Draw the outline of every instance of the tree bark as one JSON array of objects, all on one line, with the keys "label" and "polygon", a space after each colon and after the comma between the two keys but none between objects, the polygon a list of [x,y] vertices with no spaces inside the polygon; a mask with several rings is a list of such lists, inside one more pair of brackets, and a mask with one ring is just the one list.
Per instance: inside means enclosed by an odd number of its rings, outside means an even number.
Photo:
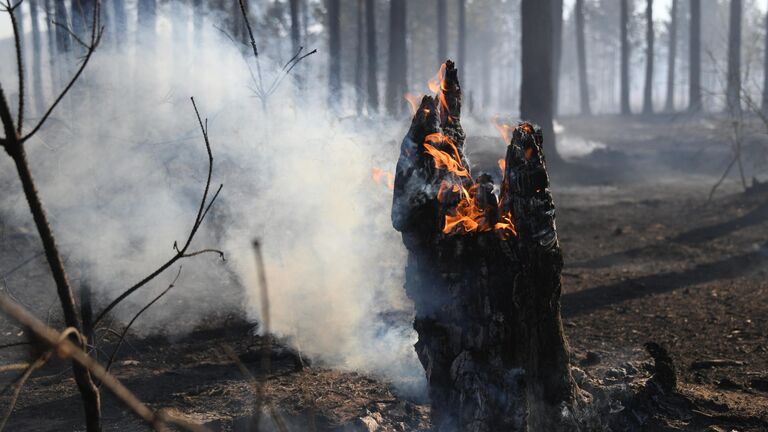
[{"label": "tree bark", "polygon": [[554,37],[553,61],[553,116],[557,118],[559,110],[559,88],[561,64],[562,50],[563,4],[563,0],[555,0],[553,10],[553,39]]},{"label": "tree bark", "polygon": [[366,0],[365,9],[366,7],[366,30],[367,52],[367,98],[369,115],[378,113],[379,105],[378,78],[378,57],[376,27],[375,0]]},{"label": "tree bark", "polygon": [[522,54],[521,55],[522,71],[520,99],[520,114],[523,119],[537,123],[548,138],[548,144],[545,150],[551,163],[558,164],[561,160],[556,148],[553,124],[553,94],[552,69],[553,57],[551,51],[553,46],[552,23],[552,9],[555,0],[522,0],[521,13]]},{"label": "tree bark", "polygon": [[584,4],[584,0],[576,0],[574,14],[575,12],[576,28],[577,56],[578,64],[581,113],[581,115],[590,115],[591,111],[589,95],[589,87],[587,73],[587,65],[585,41]]},{"label": "tree bark", "polygon": [[727,90],[726,88],[727,104],[726,108],[729,112],[736,113],[741,112],[741,70],[740,66],[741,58],[741,27],[742,5],[741,0],[731,0],[730,5],[730,17],[728,47]]},{"label": "tree bark", "polygon": [[621,0],[620,11],[620,28],[621,48],[620,71],[620,98],[621,114],[627,115],[631,113],[630,102],[629,62],[630,50],[629,39],[628,35],[629,29],[629,0]]},{"label": "tree bark", "polygon": [[437,24],[436,22],[437,30],[437,64],[441,64],[447,60],[447,28],[446,5],[446,0],[437,0]]},{"label": "tree bark", "polygon": [[357,0],[357,38],[356,55],[355,78],[356,106],[356,112],[358,116],[362,116],[365,103],[365,99],[363,86],[364,54],[364,46],[365,42],[364,35],[364,0]]},{"label": "tree bark", "polygon": [[328,95],[329,99],[328,104],[334,111],[338,110],[340,106],[341,92],[341,64],[340,53],[341,49],[340,28],[340,0],[327,0],[327,25],[329,41],[329,91]]},{"label": "tree bark", "polygon": [[390,0],[390,6],[389,29],[389,50],[387,70],[386,95],[386,107],[389,114],[394,116],[398,116],[403,112],[404,104],[404,95],[407,90],[407,56],[406,37],[407,27],[406,22],[407,16],[405,0]]},{"label": "tree bark", "polygon": [[701,18],[701,4],[700,0],[690,0],[690,6],[689,67],[689,111],[694,112],[699,112],[702,108],[701,79],[701,40],[700,36]]},{"label": "tree bark", "polygon": [[41,57],[42,53],[42,44],[39,25],[39,0],[30,0],[29,4],[31,21],[32,45],[32,73],[35,107],[36,111],[39,113],[45,109],[44,100],[42,61]]},{"label": "tree bark", "polygon": [[653,114],[653,83],[654,61],[654,43],[655,39],[653,21],[653,0],[646,0],[646,60],[645,79],[643,105],[643,114]]}]

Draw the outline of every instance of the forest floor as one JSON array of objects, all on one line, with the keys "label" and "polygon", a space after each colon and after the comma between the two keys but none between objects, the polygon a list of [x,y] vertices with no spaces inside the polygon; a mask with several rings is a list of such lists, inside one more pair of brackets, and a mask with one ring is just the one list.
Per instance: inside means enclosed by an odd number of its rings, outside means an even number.
[{"label": "forest floor", "polygon": [[[588,155],[572,158],[566,166],[552,168],[559,235],[566,262],[563,274],[563,318],[578,381],[632,387],[650,376],[651,359],[642,345],[654,341],[669,350],[678,374],[678,391],[673,394],[656,393],[642,406],[609,400],[610,415],[624,416],[628,430],[697,431],[768,431],[768,190],[743,193],[735,170],[710,202],[709,191],[729,161],[728,135],[718,118],[658,117],[625,119],[607,116],[588,119],[562,118],[566,146],[586,140],[599,148]],[[251,336],[251,326],[235,317],[226,328],[202,328],[184,337],[131,337],[113,373],[152,407],[172,407],[217,430],[248,430],[255,401],[249,381],[226,354],[226,344],[254,374],[259,375],[261,339]],[[429,405],[399,398],[387,384],[361,374],[304,365],[295,352],[277,345],[272,353],[272,370],[266,385],[267,402],[292,430],[428,430]],[[25,387],[7,430],[81,430],[81,406],[66,364],[58,360],[36,373]],[[0,223],[0,270],[4,276],[2,289],[47,277],[43,260],[39,257],[26,261],[38,248],[34,235]],[[144,430],[142,424],[105,394],[105,430]],[[744,141],[749,172],[758,172],[764,157],[760,137]],[[0,344],[18,340],[19,328],[6,321],[0,321]],[[481,145],[469,156],[480,165],[492,166],[496,161]],[[25,351],[2,350],[0,362],[18,361]],[[269,415],[260,422],[270,428],[274,424]],[[0,406],[7,407],[7,393]]]}]

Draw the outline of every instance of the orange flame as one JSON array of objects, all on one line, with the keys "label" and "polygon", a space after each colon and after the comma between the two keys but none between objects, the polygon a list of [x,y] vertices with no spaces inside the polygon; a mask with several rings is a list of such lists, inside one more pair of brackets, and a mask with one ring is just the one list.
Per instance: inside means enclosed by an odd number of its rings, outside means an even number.
[{"label": "orange flame", "polygon": [[413,94],[409,93],[405,93],[404,96],[410,105],[412,114],[415,114],[420,104],[418,98]]},{"label": "orange flame", "polygon": [[505,145],[508,145],[511,141],[511,133],[514,128],[507,124],[503,124],[499,122],[499,118],[500,117],[496,116],[492,118],[492,122],[496,128],[499,132],[502,138]]},{"label": "orange flame", "polygon": [[390,190],[394,190],[394,174],[385,171],[375,166],[372,170],[372,177],[373,181],[377,184],[381,184],[384,177],[386,177],[386,185]]},{"label": "orange flame", "polygon": [[502,158],[498,160],[498,165],[502,173],[504,173],[506,168],[506,164],[505,159]]}]

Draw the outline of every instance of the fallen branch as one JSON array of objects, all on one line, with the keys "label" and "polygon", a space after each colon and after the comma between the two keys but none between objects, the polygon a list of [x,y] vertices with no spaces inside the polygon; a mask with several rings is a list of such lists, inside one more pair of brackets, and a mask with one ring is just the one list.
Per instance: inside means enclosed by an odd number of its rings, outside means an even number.
[{"label": "fallen branch", "polygon": [[22,307],[11,300],[4,294],[0,294],[0,310],[26,327],[62,359],[70,358],[75,362],[83,367],[104,384],[116,398],[153,428],[164,431],[167,424],[172,424],[194,432],[204,431],[209,432],[208,428],[183,418],[164,409],[153,411],[142,402],[116,378],[112,375],[101,365],[70,340],[67,332],[72,332],[79,337],[76,330],[71,328],[64,332],[60,333],[49,327]]}]

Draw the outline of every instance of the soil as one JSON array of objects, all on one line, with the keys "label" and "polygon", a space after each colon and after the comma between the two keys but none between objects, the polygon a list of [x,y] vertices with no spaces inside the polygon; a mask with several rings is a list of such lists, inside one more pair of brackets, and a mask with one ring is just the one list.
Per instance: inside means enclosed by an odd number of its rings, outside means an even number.
[{"label": "soil", "polygon": [[[566,263],[563,273],[563,316],[577,382],[603,404],[598,423],[622,430],[698,431],[768,431],[768,188],[755,187],[745,194],[735,170],[710,201],[707,196],[732,155],[717,117],[639,117],[630,119],[608,116],[561,119],[565,137],[598,142],[601,148],[559,167],[551,167],[560,239]],[[262,367],[262,338],[252,336],[253,325],[236,316],[181,337],[130,337],[112,372],[152,408],[170,407],[216,430],[249,430],[257,402],[252,381],[238,369],[238,362],[266,384],[261,420],[262,430],[279,430],[283,422],[289,430],[429,430],[429,404],[400,398],[387,383],[358,373],[336,371],[316,365],[275,341],[269,374]],[[6,430],[82,430],[81,405],[66,362],[56,360],[34,374],[24,388]],[[0,267],[3,290],[20,289],[19,281],[42,281],[48,276],[33,232],[0,223]],[[677,374],[677,390],[666,391],[654,383],[654,362],[643,345],[653,341],[668,351]],[[104,430],[143,430],[147,428],[105,392]],[[746,179],[761,175],[764,141],[756,134],[745,141]],[[495,162],[490,142],[479,137],[471,160],[490,171]],[[17,326],[5,319],[0,322],[0,344],[24,340]],[[0,350],[2,364],[26,360],[28,346]],[[51,288],[46,281],[14,294],[27,303],[39,291]],[[2,382],[10,382],[17,373],[4,372]],[[226,345],[238,354],[237,362],[228,356]],[[1,406],[6,407],[11,397],[5,392]]]}]

